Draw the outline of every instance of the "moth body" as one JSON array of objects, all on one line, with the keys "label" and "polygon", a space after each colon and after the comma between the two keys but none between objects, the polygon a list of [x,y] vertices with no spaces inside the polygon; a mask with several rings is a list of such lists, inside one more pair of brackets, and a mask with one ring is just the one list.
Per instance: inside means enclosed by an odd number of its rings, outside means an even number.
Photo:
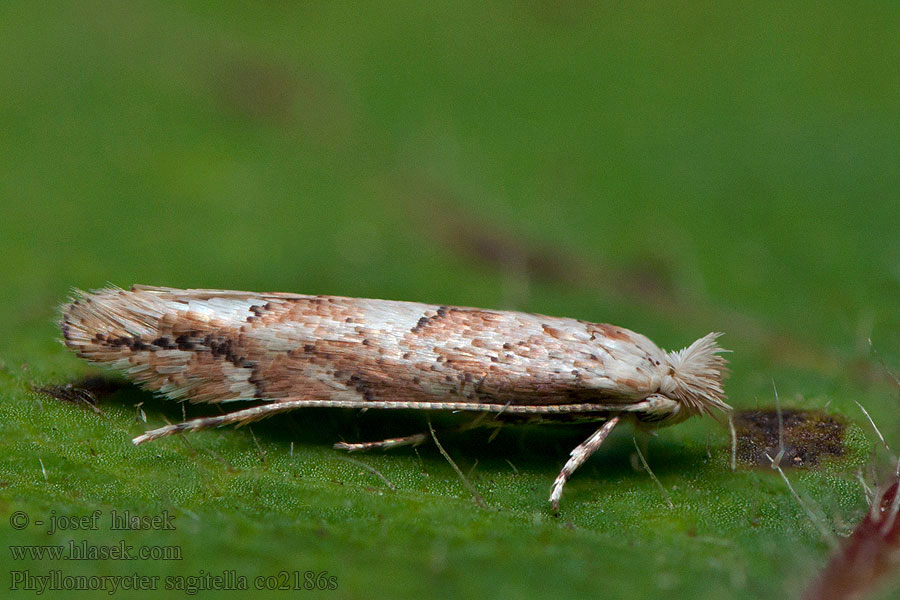
[{"label": "moth body", "polygon": [[546,420],[601,420],[609,430],[624,414],[645,425],[669,425],[714,409],[728,410],[721,383],[725,364],[715,340],[719,334],[709,334],[682,351],[666,353],[644,336],[621,327],[542,315],[372,299],[213,290],[183,290],[135,285],[131,290],[109,288],[81,295],[64,307],[61,325],[66,345],[88,361],[120,370],[144,387],[174,399],[198,402],[262,401],[261,405],[223,415],[165,427],[135,438],[135,444],[184,430],[251,421],[294,408],[320,406],[359,408],[455,410],[529,416]]}]

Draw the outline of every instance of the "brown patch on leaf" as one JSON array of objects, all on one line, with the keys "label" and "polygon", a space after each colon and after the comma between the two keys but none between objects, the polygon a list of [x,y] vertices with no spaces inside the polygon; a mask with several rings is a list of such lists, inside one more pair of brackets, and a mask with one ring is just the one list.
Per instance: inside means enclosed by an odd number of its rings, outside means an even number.
[{"label": "brown patch on leaf", "polygon": [[106,396],[122,388],[123,384],[118,381],[98,376],[88,376],[74,383],[34,387],[31,388],[34,392],[51,397],[64,402],[87,405],[97,414],[101,412],[97,406],[100,397]]},{"label": "brown patch on leaf", "polygon": [[241,116],[268,121],[283,122],[291,113],[298,86],[292,75],[285,69],[273,64],[251,61],[233,61],[224,66],[216,78],[219,85],[219,91],[226,107]]},{"label": "brown patch on leaf", "polygon": [[488,221],[476,214],[467,213],[440,192],[416,182],[407,182],[408,214],[417,219],[430,238],[438,241],[451,251],[473,262],[497,269],[506,279],[504,286],[513,292],[508,300],[512,305],[524,301],[530,283],[536,282],[599,291],[606,295],[630,302],[636,300],[642,304],[664,307],[671,305],[681,295],[674,282],[674,267],[666,256],[648,252],[630,264],[613,266],[598,256],[587,258],[572,250],[532,240],[500,224]]},{"label": "brown patch on leaf", "polygon": [[229,60],[213,73],[214,92],[225,108],[237,116],[264,123],[276,124],[289,132],[295,125],[298,133],[306,138],[313,136],[320,141],[331,143],[347,139],[351,133],[353,117],[345,96],[333,82],[319,73],[312,71],[298,71],[279,64],[257,59],[244,59]]},{"label": "brown patch on leaf", "polygon": [[473,222],[467,222],[461,219],[453,221],[441,219],[443,240],[454,250],[472,260],[503,269],[513,269],[537,280],[561,284],[576,283],[585,279],[588,275],[588,268],[585,263],[557,249],[539,243],[530,243],[516,237],[509,232],[482,226],[473,226]]},{"label": "brown patch on leaf", "polygon": [[[781,466],[798,467],[816,466],[823,456],[841,456],[844,451],[843,441],[846,424],[840,418],[817,411],[806,411],[787,409],[782,411],[782,430],[784,453],[780,462]],[[737,436],[737,459],[747,464],[770,467],[771,462],[767,456],[774,459],[781,449],[778,414],[775,408],[751,411],[738,411],[734,416],[734,423]]]},{"label": "brown patch on leaf", "polygon": [[900,481],[896,480],[877,493],[868,512],[839,550],[833,555],[826,567],[804,594],[804,600],[846,600],[862,598],[888,576],[895,574],[900,563],[900,499],[897,494]]}]

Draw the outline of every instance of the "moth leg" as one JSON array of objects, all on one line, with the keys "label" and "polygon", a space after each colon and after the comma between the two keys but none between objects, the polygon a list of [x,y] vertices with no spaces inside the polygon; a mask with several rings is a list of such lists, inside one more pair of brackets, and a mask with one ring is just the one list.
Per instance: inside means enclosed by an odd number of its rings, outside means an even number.
[{"label": "moth leg", "polygon": [[133,445],[139,445],[143,443],[186,431],[193,431],[233,424],[239,426],[259,420],[280,412],[284,412],[295,408],[294,403],[286,402],[272,402],[272,403],[224,414],[219,416],[198,418],[176,424],[170,424],[160,428],[148,431],[132,439]]},{"label": "moth leg", "polygon": [[[417,446],[430,438],[430,433],[419,433],[403,437],[391,438],[378,441],[354,443],[348,442],[338,442],[333,445],[333,448],[351,452],[360,451],[365,451],[375,449],[382,449],[387,450],[392,448],[410,445]],[[451,431],[459,433],[480,427],[488,426],[492,426],[490,422],[485,419],[488,413],[481,413],[473,419],[451,429]]]},{"label": "moth leg", "polygon": [[409,445],[418,446],[428,438],[427,434],[423,433],[420,433],[402,437],[390,438],[378,441],[357,443],[341,442],[336,442],[332,448],[344,450],[351,452],[358,451],[363,451],[380,448],[386,450],[392,448]]},{"label": "moth leg", "polygon": [[549,500],[554,512],[558,512],[559,505],[564,485],[575,471],[599,448],[619,421],[620,416],[616,415],[609,420],[586,440],[571,451],[569,460],[565,464],[553,484]]}]

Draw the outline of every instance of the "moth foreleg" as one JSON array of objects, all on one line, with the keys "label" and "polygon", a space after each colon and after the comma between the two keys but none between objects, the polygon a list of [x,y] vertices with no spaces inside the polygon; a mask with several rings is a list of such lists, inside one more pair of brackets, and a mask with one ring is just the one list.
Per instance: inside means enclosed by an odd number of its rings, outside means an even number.
[{"label": "moth foreleg", "polygon": [[574,472],[599,448],[619,421],[620,417],[618,415],[611,418],[600,428],[586,440],[571,451],[569,460],[565,464],[553,484],[549,500],[553,510],[557,513],[563,489],[565,484]]},{"label": "moth foreleg", "polygon": [[378,441],[357,443],[341,442],[336,442],[332,448],[344,450],[351,452],[358,451],[363,451],[380,448],[386,450],[392,448],[409,445],[418,446],[428,438],[428,434],[423,433],[420,433],[402,437],[390,438]]}]

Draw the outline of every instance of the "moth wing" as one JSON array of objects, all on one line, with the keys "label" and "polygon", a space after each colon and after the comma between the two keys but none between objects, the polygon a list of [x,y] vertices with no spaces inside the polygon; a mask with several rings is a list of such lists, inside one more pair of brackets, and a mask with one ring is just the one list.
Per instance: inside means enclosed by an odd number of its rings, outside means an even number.
[{"label": "moth wing", "polygon": [[214,290],[180,290],[136,285],[131,291],[109,288],[88,293],[77,292],[74,301],[63,307],[61,323],[65,344],[92,363],[120,370],[139,384],[175,399],[189,399],[195,402],[214,402],[258,397],[250,361],[239,345],[240,329],[253,315],[252,308],[280,299],[245,292]]},{"label": "moth wing", "polygon": [[144,293],[167,299],[184,301],[192,299],[197,300],[203,300],[213,298],[221,298],[242,300],[247,299],[267,300],[272,299],[291,299],[308,298],[308,295],[279,292],[269,292],[263,293],[235,290],[207,289],[200,288],[184,289],[138,284],[131,286],[131,291]]}]

